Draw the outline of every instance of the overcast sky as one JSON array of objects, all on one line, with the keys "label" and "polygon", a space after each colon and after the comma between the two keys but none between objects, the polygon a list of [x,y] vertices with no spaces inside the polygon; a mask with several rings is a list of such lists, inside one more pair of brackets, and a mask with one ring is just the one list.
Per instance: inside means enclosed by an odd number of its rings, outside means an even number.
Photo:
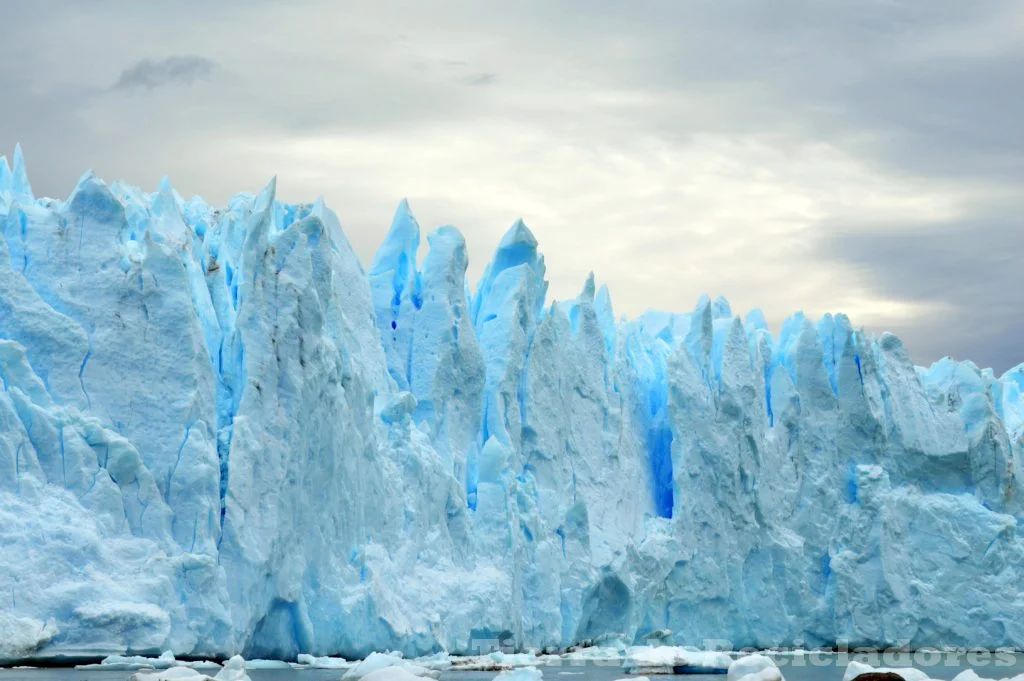
[{"label": "overcast sky", "polygon": [[688,311],[701,293],[726,296],[739,314],[760,306],[774,325],[798,309],[814,316],[842,311],[869,330],[898,332],[920,364],[948,354],[1003,370],[1024,360],[1024,7],[1020,0],[769,0],[559,1],[250,2],[14,2],[5,4],[0,41],[0,155],[22,142],[36,194],[65,197],[85,168],[153,190],[165,174],[180,192],[221,203],[236,191],[257,191],[275,174],[281,199],[305,202],[323,194],[366,263],[380,243],[398,201],[407,196],[424,230],[455,223],[468,239],[474,283],[504,230],[519,216],[534,230],[546,257],[552,297],[575,297],[589,270],[610,287],[617,313],[635,316],[648,307]]}]

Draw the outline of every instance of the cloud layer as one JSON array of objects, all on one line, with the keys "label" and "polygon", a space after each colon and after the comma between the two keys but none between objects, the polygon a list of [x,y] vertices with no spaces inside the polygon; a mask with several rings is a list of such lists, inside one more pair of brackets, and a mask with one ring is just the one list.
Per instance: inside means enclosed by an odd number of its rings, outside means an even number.
[{"label": "cloud layer", "polygon": [[425,3],[357,2],[248,3],[245,10],[194,1],[159,7],[120,2],[15,7],[0,28],[0,84],[10,105],[0,109],[0,149],[23,142],[37,191],[64,196],[85,168],[152,188],[166,172],[180,190],[221,202],[238,189],[255,190],[276,173],[285,198],[306,201],[322,193],[339,214],[356,248],[367,262],[381,240],[397,200],[407,195],[425,228],[453,222],[468,236],[474,280],[504,229],[520,216],[535,230],[547,258],[554,297],[574,296],[590,269],[610,285],[617,311],[634,316],[645,308],[688,309],[702,292],[727,295],[738,311],[761,306],[774,324],[792,312],[844,311],[871,330],[899,332],[921,364],[949,353],[1003,370],[1024,359],[1022,308],[1024,172],[1024,6],[1012,0],[972,3],[938,0],[925,4],[862,0],[627,4],[604,0],[486,4],[455,0]]}]

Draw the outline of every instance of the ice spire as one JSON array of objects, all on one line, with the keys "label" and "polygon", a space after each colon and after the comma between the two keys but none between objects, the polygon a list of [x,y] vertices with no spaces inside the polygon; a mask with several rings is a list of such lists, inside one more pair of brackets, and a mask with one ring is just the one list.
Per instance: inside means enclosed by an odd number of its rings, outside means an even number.
[{"label": "ice spire", "polygon": [[12,173],[6,156],[0,156],[0,193],[10,190],[12,179]]},{"label": "ice spire", "polygon": [[546,270],[543,256],[538,253],[538,242],[523,220],[519,219],[513,224],[500,241],[493,258],[480,281],[473,302],[472,314],[475,325],[483,321],[479,318],[481,309],[494,291],[496,283],[504,272],[522,266],[528,268],[528,287],[534,299],[532,309],[535,318],[543,307],[548,285],[544,278]]},{"label": "ice spire", "polygon": [[375,256],[369,272],[369,279],[376,317],[376,322],[386,353],[389,372],[401,389],[409,389],[409,369],[414,311],[421,306],[417,256],[420,240],[420,227],[412,213],[407,200],[403,199],[398,206],[387,236]]},{"label": "ice spire", "polygon": [[370,276],[391,272],[406,275],[415,271],[417,253],[420,241],[420,227],[411,210],[407,199],[402,199],[397,208],[388,233],[376,254],[370,269]]},{"label": "ice spire", "polygon": [[13,159],[13,167],[11,185],[11,193],[14,198],[26,203],[34,201],[34,197],[30,183],[28,179],[24,158],[20,144],[15,147]]}]

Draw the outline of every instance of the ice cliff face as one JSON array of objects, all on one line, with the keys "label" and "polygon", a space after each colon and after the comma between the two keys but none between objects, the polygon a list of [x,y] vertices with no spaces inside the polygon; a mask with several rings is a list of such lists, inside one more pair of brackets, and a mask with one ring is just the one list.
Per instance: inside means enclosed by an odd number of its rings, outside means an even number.
[{"label": "ice cliff face", "polygon": [[1024,445],[1024,364],[1002,376],[951,360],[916,369],[897,337],[870,338],[841,315],[814,322],[796,314],[775,339],[756,311],[741,321],[723,300],[702,300],[691,314],[649,313],[634,321],[615,321],[608,292],[589,279],[575,301],[547,302],[544,262],[534,237],[520,221],[507,233],[471,296],[464,238],[451,226],[430,233],[423,259],[419,227],[404,202],[367,274],[324,204],[292,205],[275,201],[275,184],[214,211],[200,199],[183,200],[165,183],[153,194],[85,175],[67,200],[35,199],[18,152],[0,166],[0,629],[19,632],[0,648],[0,658],[56,658],[124,652],[290,657],[303,653],[361,655],[376,649],[467,651],[475,639],[510,638],[519,646],[562,646],[610,632],[637,639],[667,627],[680,645],[725,638],[735,645],[823,644],[1024,645],[1024,549],[1020,459]]}]

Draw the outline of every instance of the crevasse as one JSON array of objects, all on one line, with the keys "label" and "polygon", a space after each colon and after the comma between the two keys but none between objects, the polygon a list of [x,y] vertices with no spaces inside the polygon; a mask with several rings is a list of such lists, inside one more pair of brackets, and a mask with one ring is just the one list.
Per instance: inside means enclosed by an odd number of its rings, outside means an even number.
[{"label": "crevasse", "polygon": [[526,224],[513,224],[476,287],[466,285],[466,242],[452,226],[432,231],[420,266],[420,228],[404,201],[369,272],[364,272],[335,215],[321,203],[294,205],[276,201],[273,181],[258,195],[239,194],[222,210],[179,197],[165,181],[153,194],[86,174],[66,201],[34,198],[20,150],[0,164],[0,565],[0,628],[21,633],[0,646],[0,660],[87,657],[113,653],[224,656],[364,655],[373,650],[471,652],[475,640],[506,636],[518,647],[562,646],[611,632],[637,641],[662,628],[680,645],[723,638],[734,645],[1024,645],[1024,542],[1020,537],[1024,364],[1001,376],[947,358],[926,369],[915,367],[897,337],[871,337],[840,314],[813,322],[798,313],[775,339],[756,310],[741,322],[724,300],[702,299],[693,312],[615,320],[608,290],[589,279],[576,300],[548,302],[544,260]]}]

